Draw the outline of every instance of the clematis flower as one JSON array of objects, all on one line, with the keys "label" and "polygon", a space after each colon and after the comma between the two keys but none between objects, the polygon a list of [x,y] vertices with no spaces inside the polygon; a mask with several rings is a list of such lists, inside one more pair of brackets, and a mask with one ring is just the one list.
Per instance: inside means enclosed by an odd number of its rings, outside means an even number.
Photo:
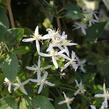
[{"label": "clematis flower", "polygon": [[37,66],[33,67],[26,66],[26,69],[37,72],[42,72],[50,68],[51,66],[50,65],[46,67],[41,67],[41,64],[40,57],[39,55]]},{"label": "clematis flower", "polygon": [[87,25],[82,22],[77,22],[72,26],[76,27],[72,30],[78,29],[82,29],[81,30],[84,35],[88,34],[86,33]]},{"label": "clematis flower", "polygon": [[84,86],[82,82],[82,80],[79,84],[77,80],[75,80],[76,84],[78,88],[78,89],[74,94],[75,96],[80,93],[83,94],[84,94],[86,90],[85,91]]},{"label": "clematis flower", "polygon": [[103,94],[96,94],[95,97],[100,98],[104,98],[104,100],[102,104],[102,108],[103,107],[107,108],[108,106],[109,93],[108,92],[106,89],[105,82],[103,85]]},{"label": "clematis flower", "polygon": [[70,98],[68,98],[64,92],[63,93],[65,100],[64,101],[60,101],[58,104],[60,105],[66,103],[68,108],[69,109],[71,109],[70,103],[71,105],[71,103],[74,99],[74,97]]},{"label": "clematis flower", "polygon": [[89,22],[89,26],[90,26],[95,23],[99,22],[99,19],[96,14],[96,11],[95,11],[91,9],[84,9],[83,12],[87,21]]},{"label": "clematis flower", "polygon": [[34,82],[38,84],[39,85],[40,85],[38,90],[38,94],[40,94],[44,86],[45,85],[52,86],[56,85],[52,83],[47,81],[46,78],[47,80],[48,73],[46,71],[42,77],[41,78],[41,73],[39,72],[37,72],[37,79],[28,79],[32,82]]},{"label": "clematis flower", "polygon": [[24,85],[25,85],[31,81],[29,79],[23,82],[22,83],[18,77],[16,79],[18,83],[13,84],[15,85],[14,91],[17,91],[15,90],[20,89],[24,94],[28,95],[27,91],[25,90]]},{"label": "clematis flower", "polygon": [[75,70],[76,71],[79,65],[77,62],[77,58],[74,51],[72,51],[71,58],[66,59],[69,61],[63,66],[65,67],[62,67],[61,72],[69,66],[71,65]]},{"label": "clematis flower", "polygon": [[65,51],[66,50],[63,50],[59,51],[59,52],[53,49],[51,49],[51,52],[50,50],[48,54],[42,53],[40,53],[40,56],[49,57],[51,57],[54,65],[57,69],[58,68],[57,57],[60,56],[64,58],[67,58],[67,56],[63,54]]},{"label": "clematis flower", "polygon": [[36,48],[39,54],[40,50],[40,46],[39,41],[42,40],[49,39],[49,36],[44,35],[46,36],[44,36],[40,35],[39,32],[39,27],[37,26],[33,35],[32,34],[32,38],[26,38],[21,41],[25,42],[29,42],[36,41]]}]

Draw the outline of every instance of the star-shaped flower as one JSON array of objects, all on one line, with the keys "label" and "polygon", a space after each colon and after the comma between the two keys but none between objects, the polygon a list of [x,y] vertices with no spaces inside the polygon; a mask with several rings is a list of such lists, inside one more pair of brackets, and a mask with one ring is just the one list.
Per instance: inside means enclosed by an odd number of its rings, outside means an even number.
[{"label": "star-shaped flower", "polygon": [[91,9],[84,9],[83,12],[87,21],[88,21],[89,25],[90,26],[95,23],[99,22],[99,19],[96,14],[96,11],[95,11]]},{"label": "star-shaped flower", "polygon": [[67,57],[69,58],[65,58],[69,61],[63,66],[65,67],[62,67],[61,72],[69,66],[71,65],[75,70],[76,71],[79,65],[77,62],[77,56],[76,56],[74,51],[72,51],[71,58]]},{"label": "star-shaped flower", "polygon": [[47,79],[48,73],[46,71],[42,77],[41,78],[41,73],[39,72],[37,72],[37,79],[28,79],[32,82],[34,82],[38,84],[39,85],[40,85],[38,90],[38,94],[40,94],[44,86],[45,85],[52,86],[56,85],[52,83],[47,81]]},{"label": "star-shaped flower", "polygon": [[16,79],[18,83],[15,83],[15,86],[14,91],[16,91],[18,89],[22,90],[20,91],[22,92],[27,95],[28,95],[27,91],[25,90],[24,85],[27,85],[25,84],[29,83],[30,80],[29,79],[23,82],[22,83],[18,77],[16,77]]},{"label": "star-shaped flower", "polygon": [[84,94],[86,90],[85,91],[84,86],[82,82],[82,80],[79,84],[77,80],[75,80],[76,84],[78,88],[78,89],[74,94],[75,96],[80,93],[83,94]]},{"label": "star-shaped flower", "polygon": [[39,27],[37,26],[33,35],[32,34],[32,38],[26,38],[21,41],[25,42],[29,42],[36,41],[36,47],[39,54],[40,51],[40,46],[39,41],[42,40],[49,39],[49,36],[44,35],[46,36],[44,36],[40,35],[39,32]]},{"label": "star-shaped flower", "polygon": [[65,100],[63,101],[61,101],[57,104],[61,104],[59,105],[66,103],[68,108],[69,109],[71,109],[70,103],[71,105],[71,103],[74,99],[74,97],[70,98],[68,98],[64,92],[63,93]]}]

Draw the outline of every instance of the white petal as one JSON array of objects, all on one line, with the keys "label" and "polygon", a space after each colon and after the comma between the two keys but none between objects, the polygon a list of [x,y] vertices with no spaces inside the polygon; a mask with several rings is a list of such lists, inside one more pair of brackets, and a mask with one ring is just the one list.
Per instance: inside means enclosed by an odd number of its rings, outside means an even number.
[{"label": "white petal", "polygon": [[49,46],[46,51],[48,52],[52,50],[53,48],[53,44],[50,43]]},{"label": "white petal", "polygon": [[75,71],[76,71],[79,65],[75,62],[72,62],[71,64]]},{"label": "white petal", "polygon": [[36,48],[39,55],[40,52],[40,45],[38,40],[36,40]]},{"label": "white petal", "polygon": [[29,79],[27,80],[23,82],[22,81],[22,85],[25,85],[29,83],[31,81]]},{"label": "white petal", "polygon": [[61,72],[68,67],[71,63],[69,62],[65,64],[63,68],[62,66]]},{"label": "white petal", "polygon": [[97,94],[94,96],[99,98],[100,97],[104,97],[104,95],[102,94]]},{"label": "white petal", "polygon": [[34,71],[39,70],[35,67],[32,67],[26,66],[26,69]]},{"label": "white petal", "polygon": [[24,42],[31,42],[35,40],[34,38],[27,38],[22,40]]},{"label": "white petal", "polygon": [[39,28],[40,27],[36,26],[34,34],[35,36],[38,35],[39,35]]},{"label": "white petal", "polygon": [[9,82],[8,89],[9,93],[11,93],[11,84]]},{"label": "white petal", "polygon": [[67,97],[64,91],[63,93],[65,100]]},{"label": "white petal", "polygon": [[37,73],[37,80],[40,80],[41,76],[41,72],[39,70]]},{"label": "white petal", "polygon": [[79,88],[74,94],[75,97],[77,94],[79,94],[80,90]]},{"label": "white petal", "polygon": [[46,84],[49,86],[54,86],[56,85],[50,82],[46,81]]},{"label": "white petal", "polygon": [[66,103],[65,100],[63,101],[61,101],[57,104],[60,104],[58,105]]},{"label": "white petal", "polygon": [[43,40],[50,39],[51,38],[48,34],[46,35],[45,35],[42,37],[40,38]]},{"label": "white petal", "polygon": [[28,95],[26,90],[25,90],[23,86],[21,88],[20,86],[20,90],[25,94]]},{"label": "white petal", "polygon": [[64,54],[60,54],[59,56],[63,57],[65,59],[70,60],[70,58]]},{"label": "white petal", "polygon": [[34,83],[40,82],[36,79],[28,79],[32,82],[36,82]]},{"label": "white petal", "polygon": [[49,73],[45,72],[42,78],[45,80],[46,80],[46,79],[48,75],[48,74]]},{"label": "white petal", "polygon": [[69,105],[67,102],[67,105],[68,109],[71,109],[70,103]]},{"label": "white petal", "polygon": [[103,87],[104,94],[106,94],[106,87],[104,82]]},{"label": "white petal", "polygon": [[67,46],[79,45],[77,43],[69,43]]},{"label": "white petal", "polygon": [[44,83],[40,85],[38,90],[38,94],[40,94],[43,88],[44,84]]},{"label": "white petal", "polygon": [[51,65],[47,65],[49,66],[42,68],[45,70],[51,68]]},{"label": "white petal", "polygon": [[49,54],[41,53],[40,51],[39,55],[42,56],[47,57],[51,57],[51,55]]},{"label": "white petal", "polygon": [[76,56],[74,51],[72,50],[71,58],[74,59],[75,59]]},{"label": "white petal", "polygon": [[90,105],[91,109],[96,109],[96,107],[94,105]]},{"label": "white petal", "polygon": [[52,60],[54,65],[55,65],[56,68],[58,68],[58,64],[55,57],[53,56],[52,55]]},{"label": "white petal", "polygon": [[86,35],[86,30],[83,28],[81,28],[82,33],[85,35]]},{"label": "white petal", "polygon": [[65,51],[66,53],[69,58],[69,51],[67,47],[65,46],[64,45]]}]

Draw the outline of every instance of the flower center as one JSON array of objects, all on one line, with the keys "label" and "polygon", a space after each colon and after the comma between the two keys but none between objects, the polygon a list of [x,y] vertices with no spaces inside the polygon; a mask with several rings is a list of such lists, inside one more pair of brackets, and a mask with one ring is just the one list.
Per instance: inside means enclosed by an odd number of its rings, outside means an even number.
[{"label": "flower center", "polygon": [[42,35],[33,35],[33,38],[37,39],[35,40],[40,40],[41,36]]}]

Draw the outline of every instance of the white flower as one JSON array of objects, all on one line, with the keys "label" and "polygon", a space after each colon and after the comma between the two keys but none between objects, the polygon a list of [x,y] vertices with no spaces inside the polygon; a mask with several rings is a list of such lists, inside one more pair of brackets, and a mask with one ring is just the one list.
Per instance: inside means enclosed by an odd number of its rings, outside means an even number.
[{"label": "white flower", "polygon": [[31,70],[37,72],[42,72],[50,68],[51,66],[50,65],[46,67],[41,67],[41,64],[40,57],[39,55],[37,66],[33,67],[26,66],[26,69]]},{"label": "white flower", "polygon": [[39,40],[43,40],[48,39],[50,38],[47,36],[41,36],[39,33],[39,27],[37,26],[33,35],[32,34],[32,38],[28,38],[21,40],[24,42],[29,42],[36,41],[36,47],[39,54],[40,51],[40,47]]},{"label": "white flower", "polygon": [[6,83],[8,86],[8,90],[10,94],[11,92],[11,90],[13,83],[7,78],[4,79],[5,82],[3,83]]},{"label": "white flower", "polygon": [[65,58],[69,61],[63,66],[65,67],[62,67],[61,72],[69,66],[71,65],[75,70],[76,71],[79,65],[77,62],[77,58],[74,52],[72,50],[71,58],[67,58],[69,59]]},{"label": "white flower", "polygon": [[60,50],[65,49],[66,54],[69,56],[69,51],[67,47],[68,46],[78,45],[76,44],[78,43],[73,43],[69,40],[67,40],[67,34],[66,36],[65,32],[63,32],[61,37],[62,41],[61,39],[61,45],[60,43],[61,47],[58,48],[62,49]]},{"label": "white flower", "polygon": [[15,85],[14,91],[17,91],[15,90],[20,89],[24,94],[28,95],[26,89],[25,91],[24,85],[26,85],[30,80],[29,79],[23,82],[20,81],[18,77],[16,77],[16,79],[18,83],[13,84]]},{"label": "white flower", "polygon": [[60,56],[64,58],[67,58],[67,56],[63,54],[65,51],[66,50],[63,50],[59,51],[59,52],[53,49],[51,49],[48,54],[42,53],[40,51],[40,56],[49,57],[51,57],[54,65],[57,69],[58,68],[57,57]]},{"label": "white flower", "polygon": [[70,103],[71,105],[71,103],[74,99],[74,97],[70,98],[68,98],[64,92],[63,93],[65,100],[63,101],[61,101],[57,104],[62,104],[66,103],[68,108],[69,109],[71,109]]},{"label": "white flower", "polygon": [[91,109],[96,109],[96,107],[94,105],[90,105]]},{"label": "white flower", "polygon": [[38,90],[38,94],[40,94],[44,86],[44,85],[53,86],[56,84],[52,84],[52,83],[47,81],[46,78],[47,80],[48,73],[46,71],[42,77],[41,78],[41,73],[39,72],[37,72],[37,79],[28,79],[32,82],[36,82],[39,86],[40,85]]},{"label": "white flower", "polygon": [[86,90],[84,89],[84,85],[82,84],[82,80],[79,84],[77,80],[75,80],[76,84],[78,88],[78,89],[74,94],[75,96],[80,93],[83,94],[84,94]]},{"label": "white flower", "polygon": [[96,14],[96,11],[95,11],[91,9],[84,9],[83,12],[87,21],[89,22],[89,26],[90,26],[95,23],[100,21],[99,20],[99,19]]},{"label": "white flower", "polygon": [[81,29],[82,32],[85,36],[86,34],[87,25],[82,22],[77,22],[72,26],[76,27],[72,30],[79,29]]},{"label": "white flower", "polygon": [[104,98],[104,102],[102,104],[103,108],[105,106],[107,109],[108,105],[109,94],[108,91],[106,89],[105,82],[103,85],[103,94],[96,94],[95,97],[102,98]]}]

